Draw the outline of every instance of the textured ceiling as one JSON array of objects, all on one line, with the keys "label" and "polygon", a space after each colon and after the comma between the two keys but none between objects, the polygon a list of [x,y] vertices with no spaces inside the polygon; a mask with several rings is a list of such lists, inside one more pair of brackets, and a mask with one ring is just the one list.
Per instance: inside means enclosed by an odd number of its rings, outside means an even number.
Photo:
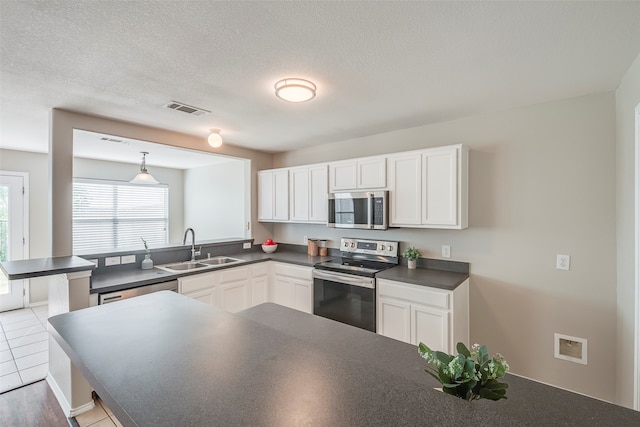
[{"label": "textured ceiling", "polygon": [[[0,147],[46,152],[50,109],[60,108],[168,129],[206,138],[210,127],[220,128],[226,143],[267,151],[280,151],[437,122],[478,113],[613,90],[640,51],[640,2],[343,2],[49,1],[34,2],[0,0]],[[273,83],[284,77],[304,77],[318,84],[316,99],[302,104],[285,103],[273,95]],[[209,110],[213,113],[197,117],[160,108],[172,99]]]}]

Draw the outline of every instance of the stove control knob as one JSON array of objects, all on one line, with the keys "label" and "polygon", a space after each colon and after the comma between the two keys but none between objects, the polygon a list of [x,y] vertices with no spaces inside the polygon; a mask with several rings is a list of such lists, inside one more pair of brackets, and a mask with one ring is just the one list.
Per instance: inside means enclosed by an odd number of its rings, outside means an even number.
[{"label": "stove control knob", "polygon": [[380,245],[380,250],[383,251],[385,250],[385,246],[384,245]]},{"label": "stove control knob", "polygon": [[391,245],[389,245],[387,249],[389,250],[387,251],[392,251],[393,250],[393,246]]}]

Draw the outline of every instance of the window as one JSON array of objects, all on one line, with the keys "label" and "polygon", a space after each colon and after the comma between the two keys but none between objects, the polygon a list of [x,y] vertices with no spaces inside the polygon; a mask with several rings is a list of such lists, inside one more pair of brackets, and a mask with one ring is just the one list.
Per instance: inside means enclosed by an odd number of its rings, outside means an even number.
[{"label": "window", "polygon": [[133,248],[143,248],[141,238],[145,239],[151,248],[165,245],[168,241],[168,185],[137,185],[121,182],[78,179],[73,182],[73,253],[92,253]]}]

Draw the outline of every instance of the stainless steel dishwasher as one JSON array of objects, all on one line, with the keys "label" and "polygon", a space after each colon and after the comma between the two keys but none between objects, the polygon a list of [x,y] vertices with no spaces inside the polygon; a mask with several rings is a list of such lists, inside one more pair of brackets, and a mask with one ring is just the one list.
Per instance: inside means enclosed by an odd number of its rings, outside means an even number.
[{"label": "stainless steel dishwasher", "polygon": [[149,293],[167,290],[175,292],[178,292],[178,283],[177,279],[172,281],[164,282],[156,284],[142,286],[125,290],[101,294],[99,294],[98,304],[101,305],[119,301],[124,299],[131,298]]}]

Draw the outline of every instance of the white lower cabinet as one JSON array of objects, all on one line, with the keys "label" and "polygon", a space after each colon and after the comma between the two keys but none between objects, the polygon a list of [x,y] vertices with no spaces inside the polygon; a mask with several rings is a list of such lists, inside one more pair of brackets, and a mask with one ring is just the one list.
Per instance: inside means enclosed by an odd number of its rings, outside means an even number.
[{"label": "white lower cabinet", "polygon": [[461,341],[469,346],[468,279],[452,291],[445,290],[384,279],[378,279],[376,283],[377,289],[377,330],[379,334],[415,345],[422,342],[434,350],[454,353],[457,342]]},{"label": "white lower cabinet", "polygon": [[273,263],[272,302],[308,313],[312,313],[313,309],[313,289],[312,268],[281,263]]},{"label": "white lower cabinet", "polygon": [[180,294],[190,297],[233,313],[267,302],[272,302],[312,314],[313,304],[313,289],[312,268],[268,261],[183,277],[178,279]]}]

